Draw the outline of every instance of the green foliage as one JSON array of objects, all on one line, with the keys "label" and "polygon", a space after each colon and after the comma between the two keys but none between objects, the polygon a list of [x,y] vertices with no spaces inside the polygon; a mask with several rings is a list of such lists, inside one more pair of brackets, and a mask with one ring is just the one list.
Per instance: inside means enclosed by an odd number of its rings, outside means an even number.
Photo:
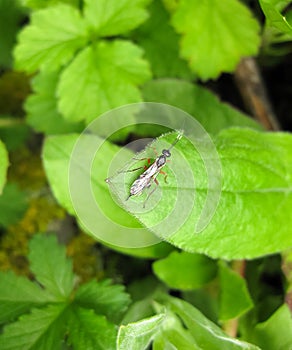
[{"label": "green foliage", "polygon": [[223,263],[221,263],[219,271],[221,292],[220,299],[220,314],[219,316],[220,320],[225,321],[231,319],[236,318],[240,316],[249,310],[253,307],[253,303],[247,288],[246,281],[240,276],[235,272],[228,267]]},{"label": "green foliage", "polygon": [[154,262],[153,266],[153,270],[157,277],[159,278],[171,288],[186,290],[198,288],[207,283],[215,277],[216,273],[216,266],[215,262],[203,255],[184,252],[178,252],[174,251],[167,257],[161,260]]},{"label": "green foliage", "polygon": [[24,12],[19,5],[19,0],[0,0],[0,48],[1,46],[0,55],[0,67],[10,68],[12,64],[12,49],[15,43],[16,39],[16,35],[19,29],[19,23],[24,16]]},{"label": "green foliage", "polygon": [[[116,328],[114,324],[108,320],[105,316],[122,313],[129,303],[129,298],[122,286],[112,286],[107,282],[99,283],[91,280],[90,285],[85,284],[75,291],[71,262],[65,256],[65,249],[57,244],[56,237],[52,236],[36,236],[31,240],[29,257],[31,269],[35,276],[37,283],[28,280],[10,273],[0,273],[1,290],[0,295],[0,306],[1,322],[6,324],[0,337],[0,349],[61,349],[65,334],[69,335],[67,341],[77,349],[115,349]],[[110,303],[104,296],[105,291],[111,298]],[[92,296],[89,303],[88,295]]]},{"label": "green foliage", "polygon": [[34,9],[38,9],[55,5],[59,3],[63,3],[72,4],[70,5],[76,6],[79,4],[80,0],[20,0],[23,5],[30,8]]},{"label": "green foliage", "polygon": [[163,311],[152,317],[120,327],[117,342],[119,350],[141,350],[146,349],[150,342],[153,341],[153,348],[157,350],[162,350],[167,348],[216,350],[227,349],[245,349],[254,350],[259,349],[257,346],[241,341],[232,338],[228,336],[216,325],[210,321],[198,310],[190,304],[182,300],[164,295],[158,298],[164,307]]},{"label": "green foliage", "polygon": [[[220,200],[210,223],[199,233],[195,234],[194,226],[200,215],[207,196],[209,184],[204,162],[196,149],[184,137],[177,143],[176,148],[187,160],[191,170],[191,175],[195,180],[195,186],[186,181],[180,185],[176,183],[174,174],[170,174],[167,184],[161,182],[160,186],[162,198],[159,204],[159,210],[151,210],[134,214],[143,224],[165,240],[186,251],[203,253],[215,258],[234,259],[252,258],[277,252],[290,247],[292,243],[291,237],[288,233],[290,229],[289,214],[291,206],[292,140],[291,135],[284,133],[263,133],[248,129],[235,128],[223,130],[214,140],[221,163],[222,171],[222,185],[216,191],[220,191]],[[161,222],[171,211],[177,197],[177,190],[183,191],[185,199],[188,207],[192,205],[190,214],[182,224],[177,232],[170,236],[162,230],[160,226],[155,227],[155,223]],[[179,157],[172,157],[175,164],[174,172],[183,169],[184,160]],[[150,207],[159,194],[157,190],[148,201]],[[123,201],[123,205],[131,211],[130,203]],[[169,135],[168,141],[173,143],[173,135]],[[136,200],[138,206],[143,204],[133,197],[132,201]],[[116,195],[121,196],[123,192],[122,188]],[[116,187],[120,188],[117,182]]]},{"label": "green foliage", "polygon": [[5,147],[1,141],[0,142],[0,194],[2,193],[4,185],[5,185],[6,181],[6,174],[8,166],[8,156]]},{"label": "green foliage", "polygon": [[228,0],[224,1],[218,0],[198,0],[190,2],[186,0],[181,0],[173,16],[172,22],[176,30],[182,34],[181,49],[181,55],[188,60],[192,69],[203,81],[212,78],[216,78],[223,72],[230,72],[234,70],[241,57],[245,56],[256,55],[260,44],[259,29],[259,24],[252,16],[248,8],[246,7],[237,0]]},{"label": "green foliage", "polygon": [[16,184],[12,183],[7,183],[4,188],[2,195],[0,197],[0,226],[6,227],[10,225],[14,224],[20,220],[26,210],[27,206],[26,194],[19,189]]}]

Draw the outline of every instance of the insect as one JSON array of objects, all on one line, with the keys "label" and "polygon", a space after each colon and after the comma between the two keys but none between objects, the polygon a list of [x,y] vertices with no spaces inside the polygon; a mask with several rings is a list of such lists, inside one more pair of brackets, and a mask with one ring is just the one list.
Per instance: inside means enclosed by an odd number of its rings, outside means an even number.
[{"label": "insect", "polygon": [[[127,200],[132,196],[138,196],[142,194],[145,189],[150,188],[154,181],[156,186],[147,196],[143,204],[143,208],[145,208],[146,203],[149,198],[154,192],[159,184],[157,179],[156,179],[159,173],[163,174],[165,177],[165,181],[166,183],[167,174],[161,170],[166,164],[167,160],[171,155],[171,150],[182,137],[183,133],[184,132],[180,131],[175,141],[171,145],[168,149],[163,149],[160,155],[156,158],[152,164],[148,166],[144,166],[133,169],[127,170],[127,172],[135,171],[144,168],[145,170],[132,184],[130,188],[130,193],[126,200]],[[150,159],[148,159],[148,163],[150,164]]]}]

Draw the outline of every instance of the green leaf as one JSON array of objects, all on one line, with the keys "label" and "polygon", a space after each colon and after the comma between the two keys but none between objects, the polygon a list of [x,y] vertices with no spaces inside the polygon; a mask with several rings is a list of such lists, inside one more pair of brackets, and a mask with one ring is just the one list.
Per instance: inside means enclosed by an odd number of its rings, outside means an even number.
[{"label": "green leaf", "polygon": [[59,304],[47,306],[46,308],[32,310],[31,314],[23,316],[16,322],[9,325],[4,328],[4,332],[0,336],[0,346],[1,350],[53,350],[62,350],[62,342],[65,331],[66,304],[60,303]]},{"label": "green leaf", "polygon": [[257,324],[254,329],[253,341],[263,349],[266,350],[284,350],[292,348],[292,323],[291,312],[286,304],[283,304],[267,321]]},{"label": "green leaf", "polygon": [[0,198],[0,226],[6,227],[10,225],[14,224],[21,219],[27,207],[26,196],[17,186],[16,184],[11,183],[7,183]]},{"label": "green leaf", "polygon": [[187,0],[183,0],[179,2],[176,12],[174,13],[172,22],[176,30],[182,34],[181,47],[181,55],[189,61],[191,69],[202,79],[206,80],[211,78],[215,79],[223,72],[232,72],[243,56],[257,55],[260,42],[260,38],[258,34],[260,28],[258,23],[252,16],[248,8],[243,5],[239,0],[195,0],[191,2]]},{"label": "green leaf", "polygon": [[97,283],[96,281],[92,281],[83,285],[78,289],[76,293],[74,302],[84,308],[93,309],[96,313],[105,315],[108,319],[114,322],[117,322],[126,309],[130,302],[130,298],[128,294],[124,290],[124,286],[120,285],[111,285],[111,281],[107,280]]},{"label": "green leaf", "polygon": [[115,326],[106,320],[105,316],[96,315],[93,311],[74,307],[70,313],[69,324],[70,329],[69,332],[69,343],[77,350],[116,350],[116,336],[117,332]]},{"label": "green leaf", "polygon": [[16,40],[16,36],[19,26],[20,21],[24,16],[24,12],[19,5],[17,0],[0,0],[0,48],[1,46],[0,55],[0,66],[5,68],[11,67],[12,63],[12,50]]},{"label": "green leaf", "polygon": [[28,312],[32,307],[46,304],[47,302],[52,301],[50,297],[46,294],[44,290],[34,283],[23,277],[14,275],[12,272],[1,272],[0,275],[0,324],[7,323],[13,320],[22,314]]},{"label": "green leaf", "polygon": [[36,279],[41,283],[50,294],[60,300],[66,299],[70,294],[73,288],[73,279],[74,277],[72,269],[72,263],[66,256],[66,251],[65,247],[58,244],[57,241],[56,236],[52,235],[46,236],[36,234],[30,242],[30,251],[28,256],[29,258],[31,271],[35,274]]},{"label": "green leaf", "polygon": [[84,16],[92,29],[98,36],[114,36],[118,34],[126,33],[141,24],[148,16],[147,12],[144,7],[148,4],[150,0],[122,0],[118,1],[114,0],[85,0]]},{"label": "green leaf", "polygon": [[[126,177],[127,188],[119,186],[120,178],[116,177],[116,192],[125,208],[130,211],[148,228],[158,236],[186,251],[206,254],[214,258],[235,259],[252,258],[284,250],[292,246],[292,237],[289,233],[292,223],[288,214],[292,205],[292,136],[287,133],[262,133],[249,129],[234,128],[224,130],[216,137],[215,142],[222,169],[222,175],[221,184],[213,185],[207,174],[205,166],[206,162],[214,167],[214,157],[207,147],[204,140],[197,141],[196,147],[200,147],[201,153],[184,137],[176,144],[171,163],[164,168],[168,175],[168,183],[161,181],[161,175],[157,178],[160,183],[158,190],[150,197],[147,203],[147,210],[137,210],[138,206],[142,207],[142,202],[146,198],[133,197],[128,201],[124,201],[121,195],[127,191],[133,180],[132,176]],[[212,215],[210,223],[196,231],[196,226],[200,219],[207,199],[209,204],[218,201],[216,209]],[[156,144],[158,150],[162,147],[162,141],[168,140],[168,144],[173,142],[174,134],[170,134],[166,137],[160,138]],[[220,175],[220,167],[218,166],[212,170]],[[155,209],[149,210],[155,204]],[[177,198],[181,198],[177,205]]]},{"label": "green leaf", "polygon": [[165,318],[165,314],[162,313],[146,319],[141,320],[137,322],[126,325],[120,326],[118,334],[117,343],[117,350],[143,350],[147,348],[153,339],[159,331],[162,324]]},{"label": "green leaf", "polygon": [[221,262],[219,266],[220,266],[219,272],[221,293],[220,294],[220,320],[225,321],[230,319],[239,317],[245,313],[253,307],[253,303],[246,285],[246,281],[234,271],[227,267],[225,263]]},{"label": "green leaf", "polygon": [[65,3],[70,4],[76,6],[78,6],[80,0],[21,0],[24,6],[29,7],[33,9],[38,9],[50,6],[55,5],[59,3]]},{"label": "green leaf", "polygon": [[209,320],[199,311],[190,304],[182,300],[175,298],[171,297],[167,297],[170,309],[174,312],[181,318],[183,322],[190,332],[193,337],[195,341],[201,349],[208,350],[233,350],[237,349],[260,350],[257,346],[232,338],[225,334],[219,327]]},{"label": "green leaf", "polygon": [[286,16],[282,15],[281,11],[283,10],[285,6],[289,6],[290,3],[291,5],[291,0],[259,0],[259,2],[264,13],[266,17],[266,23],[268,27],[271,27],[283,34],[287,34],[290,38],[291,41],[292,35],[292,27],[289,23],[286,18]]},{"label": "green leaf", "polygon": [[179,49],[178,40],[179,36],[169,24],[169,16],[160,0],[156,1],[153,1],[150,6],[150,18],[141,26],[137,29],[133,35],[134,39],[145,51],[145,57],[149,60],[154,76],[159,77],[179,77],[189,79],[193,78],[193,74],[188,67],[187,62],[179,58]]},{"label": "green leaf", "polygon": [[[79,222],[85,231],[100,241],[103,236],[105,243],[109,241],[107,237],[112,237],[113,233],[124,238],[124,243],[123,247],[109,244],[112,248],[123,252],[137,256],[150,257],[159,257],[164,256],[169,250],[169,246],[163,243],[139,249],[123,248],[128,246],[132,247],[133,237],[136,228],[141,228],[139,222],[131,215],[118,206],[113,200],[108,190],[108,185],[104,182],[108,175],[108,170],[112,160],[119,151],[120,164],[125,164],[132,155],[132,153],[106,142],[95,135],[75,135],[51,136],[46,139],[43,150],[43,157],[44,167],[52,190],[57,200],[71,215],[76,215],[72,202],[70,192],[68,186],[68,176],[70,159],[73,148],[80,136],[88,152],[86,153],[90,158],[90,152],[96,152],[97,142],[103,142],[103,143],[96,155],[91,169],[81,166],[86,159],[83,154],[81,159],[73,160],[74,164],[78,166],[81,178],[90,177],[91,185],[92,190],[97,201],[102,201],[100,205],[103,215],[99,216],[98,225],[98,234],[90,230]],[[96,207],[89,204],[87,199],[81,196],[80,201],[85,200],[89,220],[96,222],[97,214]],[[140,242],[148,241],[152,234],[145,230],[138,230]],[[112,227],[111,222],[119,224],[117,226]],[[130,235],[127,228],[132,230]],[[123,226],[126,226],[126,231],[123,230]]]},{"label": "green leaf", "polygon": [[170,79],[161,79],[148,82],[143,86],[143,93],[144,99],[148,102],[152,102],[165,103],[180,108],[196,118],[202,125],[208,133],[216,134],[223,129],[235,126],[244,126],[257,129],[261,129],[260,125],[252,119],[243,113],[229,105],[220,101],[217,96],[212,93],[207,89],[200,86],[182,80]]},{"label": "green leaf", "polygon": [[55,134],[73,132],[82,131],[83,127],[82,123],[74,124],[64,119],[57,109],[56,89],[59,77],[59,72],[40,72],[33,80],[32,87],[35,93],[28,97],[25,103],[25,109],[27,113],[27,121],[36,131],[45,133],[46,134]]},{"label": "green leaf", "polygon": [[184,252],[179,252],[173,251],[169,256],[164,259],[153,262],[153,270],[156,276],[169,286],[171,288],[186,290],[196,289],[207,283],[215,277],[217,268],[215,262],[203,255]]},{"label": "green leaf", "polygon": [[141,58],[142,52],[140,48],[128,41],[117,40],[110,42],[100,41],[93,47],[88,47],[80,52],[71,64],[66,68],[62,74],[58,89],[58,93],[60,97],[59,104],[60,111],[71,121],[75,121],[86,120],[88,124],[95,118],[101,114],[111,109],[125,104],[137,102],[142,100],[140,92],[137,86],[150,78],[150,72],[147,63]]},{"label": "green leaf", "polygon": [[0,194],[1,196],[2,192],[4,186],[6,182],[6,174],[9,162],[8,159],[8,155],[6,150],[3,144],[0,139]]},{"label": "green leaf", "polygon": [[25,124],[23,119],[16,118],[11,115],[0,115],[0,138],[5,144],[8,151],[13,151],[17,149],[22,146],[29,136],[30,130],[29,126]]},{"label": "green leaf", "polygon": [[40,68],[51,71],[55,71],[64,64],[68,63],[78,49],[82,48],[87,43],[87,31],[85,22],[81,17],[80,12],[75,8],[69,5],[59,4],[59,5],[45,9],[32,12],[30,24],[23,29],[18,38],[19,42],[15,49],[15,53],[16,68],[24,70],[30,73],[35,71]]}]

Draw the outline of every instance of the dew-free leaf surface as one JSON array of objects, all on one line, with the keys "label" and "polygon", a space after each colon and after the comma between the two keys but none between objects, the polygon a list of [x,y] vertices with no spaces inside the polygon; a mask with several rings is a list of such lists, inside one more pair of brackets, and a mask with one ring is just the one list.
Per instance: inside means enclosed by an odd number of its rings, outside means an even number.
[{"label": "dew-free leaf surface", "polygon": [[218,0],[196,0],[191,2],[186,0],[180,1],[172,19],[173,24],[178,33],[182,34],[181,45],[181,55],[188,60],[191,68],[201,79],[206,80],[212,78],[216,78],[223,72],[230,72],[234,70],[242,56],[256,55],[260,42],[260,38],[258,34],[260,28],[258,22],[253,18],[251,13],[248,8],[239,1],[235,0],[228,0],[224,1]]}]

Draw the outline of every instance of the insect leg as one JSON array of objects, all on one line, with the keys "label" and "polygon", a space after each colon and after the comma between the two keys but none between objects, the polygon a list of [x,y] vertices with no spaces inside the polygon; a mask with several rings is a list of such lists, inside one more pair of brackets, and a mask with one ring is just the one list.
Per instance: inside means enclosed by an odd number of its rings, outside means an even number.
[{"label": "insect leg", "polygon": [[144,202],[143,203],[143,208],[145,208],[146,203],[151,195],[155,192],[159,185],[158,181],[156,180],[158,179],[154,179],[154,181],[156,185],[156,186],[147,196]]},{"label": "insect leg", "polygon": [[164,179],[165,183],[169,183],[167,181],[168,174],[165,172],[161,170],[160,171],[159,173],[163,175],[164,175]]}]

